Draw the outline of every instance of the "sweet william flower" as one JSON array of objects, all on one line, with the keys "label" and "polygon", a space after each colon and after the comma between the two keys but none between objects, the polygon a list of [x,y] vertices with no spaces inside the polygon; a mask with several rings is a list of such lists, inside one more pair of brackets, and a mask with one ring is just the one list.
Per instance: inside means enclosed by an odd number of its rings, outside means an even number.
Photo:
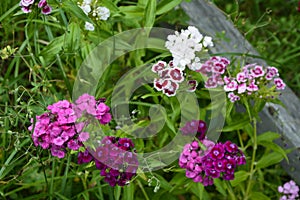
[{"label": "sweet william flower", "polygon": [[27,7],[28,7],[34,3],[34,0],[21,0],[20,2],[20,6]]}]

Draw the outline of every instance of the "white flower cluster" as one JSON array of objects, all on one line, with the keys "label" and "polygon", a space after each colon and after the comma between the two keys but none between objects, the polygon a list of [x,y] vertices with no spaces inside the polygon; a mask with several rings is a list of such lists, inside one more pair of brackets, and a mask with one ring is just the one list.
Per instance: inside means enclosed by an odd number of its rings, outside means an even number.
[{"label": "white flower cluster", "polygon": [[[109,17],[110,15],[110,11],[108,8],[100,6],[97,7],[95,6],[94,5],[92,10],[91,3],[92,5],[92,0],[82,0],[84,1],[80,4],[78,1],[78,6],[82,9],[85,14],[88,15],[91,13],[95,20],[102,20],[106,21]],[[86,22],[85,25],[85,29],[90,31],[94,31],[95,28],[93,24],[89,22]]]},{"label": "white flower cluster", "polygon": [[200,57],[197,57],[196,52],[204,51],[205,50],[209,47],[213,46],[212,38],[208,36],[203,36],[196,27],[192,26],[190,26],[185,30],[181,30],[181,32],[176,31],[174,35],[170,35],[167,37],[168,41],[166,41],[165,45],[168,50],[172,53],[173,60],[173,64],[178,67],[184,70],[187,65],[191,70],[195,71],[200,69],[201,67]]}]

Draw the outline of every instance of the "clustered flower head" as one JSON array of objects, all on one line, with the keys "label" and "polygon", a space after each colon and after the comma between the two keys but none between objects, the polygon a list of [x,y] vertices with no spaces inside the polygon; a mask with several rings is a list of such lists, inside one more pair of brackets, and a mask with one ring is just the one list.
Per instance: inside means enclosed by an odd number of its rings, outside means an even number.
[{"label": "clustered flower head", "polygon": [[299,192],[299,188],[293,180],[289,180],[291,181],[285,183],[283,186],[279,186],[278,188],[278,192],[284,194],[281,198],[280,196],[280,200],[296,200],[297,197],[299,197],[298,192]]},{"label": "clustered flower head", "polygon": [[[82,3],[78,2],[78,5],[83,11],[87,16],[89,15],[97,21],[100,20],[106,21],[109,18],[110,14],[110,10],[107,8],[102,6],[98,6],[97,7],[96,2],[92,3],[92,0],[83,0],[83,2]],[[85,22],[85,29],[90,31],[94,31],[95,28],[93,24],[89,22]]]},{"label": "clustered flower head", "polygon": [[[179,88],[179,84],[183,82],[185,78],[184,79],[184,74],[183,69],[175,66],[171,60],[167,65],[167,63],[163,61],[159,61],[152,66],[152,71],[157,74],[158,74],[159,77],[154,79],[154,87],[156,90],[161,91],[168,96],[175,96],[176,92]],[[191,92],[195,91],[198,83],[194,80],[189,80],[186,82],[188,87],[187,91]]]},{"label": "clustered flower head", "polygon": [[[230,141],[226,141],[224,144],[220,142],[216,144],[206,138],[199,141],[195,140],[191,143],[186,144],[180,156],[179,161],[179,167],[186,169],[186,177],[193,179],[194,182],[201,182],[204,186],[213,185],[213,179],[222,177],[225,180],[234,180],[234,171],[237,166],[245,164],[246,162],[245,156],[242,151],[238,149],[238,146]],[[202,149],[204,145],[205,149]]]},{"label": "clustered flower head", "polygon": [[261,98],[268,97],[272,91],[260,90],[265,87],[270,83],[274,85],[276,90],[283,90],[286,85],[279,76],[278,69],[274,67],[265,67],[255,64],[250,64],[246,65],[239,70],[234,76],[227,72],[229,72],[228,66],[230,62],[227,58],[215,56],[213,56],[202,65],[198,71],[209,78],[205,82],[205,88],[215,88],[219,86],[223,86],[225,91],[228,93],[228,97],[231,102],[239,101],[242,95],[255,96]]},{"label": "clustered flower head", "polygon": [[199,63],[201,59],[195,54],[198,52],[204,51],[208,47],[214,46],[213,45],[212,38],[207,36],[203,36],[196,27],[192,26],[190,26],[185,30],[181,29],[181,32],[176,31],[174,35],[170,35],[167,37],[168,41],[166,41],[165,45],[168,50],[172,53],[173,61],[174,65],[180,67],[183,71],[187,65],[191,70],[195,70],[199,69],[195,66],[200,66],[198,65],[194,66],[193,64],[194,62]]},{"label": "clustered flower head", "polygon": [[138,166],[138,161],[137,156],[134,149],[134,145],[131,139],[127,138],[121,138],[110,136],[105,136],[100,143],[99,147],[97,147],[95,151],[90,151],[90,153],[86,150],[85,152],[78,154],[78,162],[79,164],[83,163],[87,163],[93,160],[95,162],[96,168],[100,170],[100,175],[104,177],[104,181],[106,181],[111,186],[120,185],[118,186],[123,186],[129,183],[129,182],[136,174]]},{"label": "clustered flower head", "polygon": [[202,120],[193,120],[186,122],[185,126],[181,128],[180,129],[183,135],[188,135],[193,136],[197,134],[197,138],[200,140],[203,140],[205,138],[205,134],[207,130],[207,128],[206,123]]},{"label": "clustered flower head", "polygon": [[[159,61],[152,66],[152,71],[160,76],[154,80],[154,87],[159,91],[161,91],[168,96],[175,96],[180,84],[184,81],[185,77],[184,77],[186,66],[192,71],[196,71],[200,69],[201,65],[202,65],[200,59],[197,54],[204,51],[207,51],[207,48],[213,46],[212,38],[207,36],[203,36],[198,30],[195,26],[189,26],[186,30],[181,30],[180,34],[177,30],[174,35],[169,35],[165,44],[166,48],[171,52],[173,58],[174,59],[167,64],[163,61]],[[194,92],[198,84],[197,80],[187,80],[185,81],[188,92]]]},{"label": "clustered flower head", "polygon": [[204,75],[208,77],[208,78],[205,82],[205,87],[208,88],[215,88],[220,85],[224,85],[223,79],[222,76],[225,72],[227,67],[230,63],[230,62],[227,58],[218,56],[213,56],[204,63],[197,71]]},{"label": "clustered flower head", "polygon": [[[35,0],[21,0],[19,5],[21,6],[22,10],[25,13],[29,13],[33,11],[31,9],[35,2]],[[48,4],[46,0],[40,0],[38,4],[38,8],[41,8],[41,12],[46,15],[51,13],[52,9],[53,8],[49,5]]]},{"label": "clustered flower head", "polygon": [[81,114],[87,110],[87,112],[91,111],[96,112],[94,116],[101,124],[105,124],[109,122],[111,118],[109,111],[109,107],[103,103],[99,103],[93,106],[97,108],[93,110],[90,105],[86,104],[80,104],[82,99],[86,100],[89,98],[93,101],[95,97],[85,94],[78,98],[78,104],[73,104],[66,100],[59,101],[47,107],[48,111],[42,115],[36,116],[36,123],[32,118],[31,121],[32,124],[27,128],[34,133],[32,133],[32,138],[35,146],[39,146],[45,149],[50,149],[53,156],[60,158],[64,158],[66,153],[68,149],[76,151],[83,146],[83,142],[86,142],[89,138],[89,133],[84,131],[85,122],[79,122],[78,119],[84,115]]},{"label": "clustered flower head", "polygon": [[241,71],[237,73],[235,77],[230,77],[224,76],[224,90],[228,93],[228,97],[232,103],[233,102],[240,100],[241,95],[245,94],[249,96],[255,96],[261,98],[268,97],[268,93],[264,94],[260,89],[261,89],[270,83],[274,85],[277,90],[283,90],[286,86],[282,79],[277,76],[279,76],[278,69],[274,67],[265,67],[255,64],[250,64],[241,68]]}]

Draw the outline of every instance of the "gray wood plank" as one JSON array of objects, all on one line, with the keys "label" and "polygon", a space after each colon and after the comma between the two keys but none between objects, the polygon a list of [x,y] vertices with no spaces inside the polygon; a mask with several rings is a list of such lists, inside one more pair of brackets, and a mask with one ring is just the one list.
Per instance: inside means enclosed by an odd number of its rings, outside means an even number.
[{"label": "gray wood plank", "polygon": [[[300,99],[295,95],[291,89],[287,87],[282,93],[280,100],[286,105],[286,109],[280,106],[272,104],[267,104],[265,108],[261,113],[262,122],[259,124],[258,128],[260,133],[267,131],[272,131],[280,133],[283,136],[275,142],[285,148],[293,148],[294,150],[288,154],[289,162],[283,161],[282,166],[293,179],[300,185],[300,106]],[[233,23],[229,20],[227,18],[225,14],[213,4],[207,1],[201,0],[193,0],[190,2],[184,2],[180,5],[190,17],[190,21],[189,24],[197,27],[200,31],[202,33],[216,38],[216,35],[225,32],[225,37],[230,40],[225,40],[215,41],[215,47],[211,49],[211,53],[226,53],[230,52],[241,53],[245,53],[255,55],[259,55],[255,49],[243,36],[235,27]],[[247,58],[247,62],[256,63],[266,66],[267,64],[264,60],[255,58]]]}]

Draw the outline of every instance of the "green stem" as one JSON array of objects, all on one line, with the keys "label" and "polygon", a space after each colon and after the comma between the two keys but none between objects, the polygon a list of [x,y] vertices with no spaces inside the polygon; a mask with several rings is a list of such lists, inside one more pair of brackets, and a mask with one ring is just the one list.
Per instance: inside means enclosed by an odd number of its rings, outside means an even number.
[{"label": "green stem", "polygon": [[244,145],[243,142],[240,131],[239,129],[237,132],[239,140],[239,142],[241,146],[242,149],[244,149]]},{"label": "green stem", "polygon": [[256,123],[257,123],[255,118],[253,118],[253,151],[251,163],[249,179],[246,191],[245,198],[244,200],[245,200],[249,199],[249,195],[252,185],[252,180],[256,170],[255,169],[256,149],[257,151],[257,128]]},{"label": "green stem", "polygon": [[56,163],[56,159],[53,159],[52,166],[52,173],[51,177],[50,188],[49,192],[50,198],[48,199],[52,200],[53,196],[53,189],[54,181],[55,173]]},{"label": "green stem", "polygon": [[143,186],[139,180],[137,180],[137,182],[142,191],[142,193],[143,193],[146,200],[150,200],[146,192],[147,191],[145,191]]},{"label": "green stem", "polygon": [[99,179],[97,179],[98,190],[99,196],[99,200],[104,200],[102,189],[102,186]]},{"label": "green stem", "polygon": [[68,173],[70,165],[71,158],[71,154],[68,154],[67,166],[66,166],[63,179],[62,178],[61,193],[64,194],[64,192],[66,184],[68,177]]},{"label": "green stem", "polygon": [[237,199],[235,195],[232,187],[229,181],[225,181],[227,186],[227,187],[230,197],[231,200],[236,200]]}]

